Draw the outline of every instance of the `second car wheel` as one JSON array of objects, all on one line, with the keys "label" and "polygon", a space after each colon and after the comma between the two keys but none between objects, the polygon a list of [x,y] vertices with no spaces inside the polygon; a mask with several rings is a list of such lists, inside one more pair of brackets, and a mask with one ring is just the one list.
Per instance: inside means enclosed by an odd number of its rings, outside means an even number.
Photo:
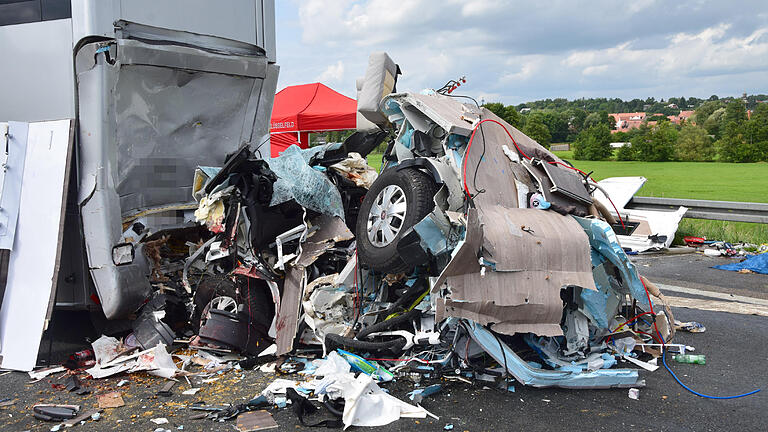
[{"label": "second car wheel", "polygon": [[434,209],[434,197],[437,187],[431,177],[416,169],[407,168],[400,170],[392,168],[383,172],[372,185],[361,205],[356,228],[358,255],[360,262],[374,270],[386,273],[397,273],[409,271],[414,267],[404,261],[397,252],[397,242],[411,227],[420,221]]}]

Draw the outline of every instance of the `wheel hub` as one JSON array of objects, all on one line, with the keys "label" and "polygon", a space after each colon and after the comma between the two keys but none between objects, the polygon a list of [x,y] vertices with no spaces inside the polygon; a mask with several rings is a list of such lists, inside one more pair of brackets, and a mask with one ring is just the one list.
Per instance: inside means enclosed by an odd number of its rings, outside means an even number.
[{"label": "wheel hub", "polygon": [[396,185],[388,185],[379,192],[369,212],[367,226],[368,238],[372,245],[378,247],[384,247],[392,243],[402,229],[407,209],[406,197],[403,189]]}]

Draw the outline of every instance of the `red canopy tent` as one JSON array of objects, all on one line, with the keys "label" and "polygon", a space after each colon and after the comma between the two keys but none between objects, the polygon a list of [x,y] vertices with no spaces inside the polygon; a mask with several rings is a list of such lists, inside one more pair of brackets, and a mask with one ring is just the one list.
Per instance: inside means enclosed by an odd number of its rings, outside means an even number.
[{"label": "red canopy tent", "polygon": [[345,96],[320,83],[314,83],[287,87],[276,94],[273,107],[270,132],[271,136],[271,155],[274,157],[294,143],[302,148],[307,148],[309,143],[309,132],[318,132],[355,129],[357,104],[355,100]]}]

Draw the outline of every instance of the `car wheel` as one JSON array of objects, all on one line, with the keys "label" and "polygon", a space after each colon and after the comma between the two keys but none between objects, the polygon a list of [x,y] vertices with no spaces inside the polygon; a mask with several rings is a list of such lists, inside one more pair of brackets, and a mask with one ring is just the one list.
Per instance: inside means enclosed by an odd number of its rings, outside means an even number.
[{"label": "car wheel", "polygon": [[371,186],[362,203],[356,227],[358,255],[361,264],[374,270],[389,273],[398,273],[410,271],[414,267],[401,258],[397,251],[398,240],[414,225],[420,221],[434,209],[434,195],[437,188],[431,177],[417,169],[390,169],[384,171]]}]

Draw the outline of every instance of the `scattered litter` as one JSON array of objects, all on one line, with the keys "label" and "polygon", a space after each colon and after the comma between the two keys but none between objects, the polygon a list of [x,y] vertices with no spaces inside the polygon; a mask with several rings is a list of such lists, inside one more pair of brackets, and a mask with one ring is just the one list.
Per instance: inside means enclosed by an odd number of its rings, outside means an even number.
[{"label": "scattered litter", "polygon": [[639,399],[640,390],[636,388],[630,388],[628,391],[628,396],[630,399],[637,400]]},{"label": "scattered litter", "polygon": [[46,368],[40,369],[28,372],[31,379],[38,381],[52,374],[60,372],[66,371],[66,368],[62,366],[54,366]]},{"label": "scattered litter", "polygon": [[176,382],[177,381],[168,381],[156,394],[159,396],[166,397],[170,397],[174,394],[171,391],[174,386],[175,386]]},{"label": "scattered litter", "polygon": [[725,264],[712,267],[718,269],[731,271],[748,270],[755,273],[768,274],[768,253],[762,253],[750,256],[738,263]]},{"label": "scattered litter", "polygon": [[699,354],[698,355],[694,354],[679,354],[673,356],[673,359],[679,363],[698,364],[702,365],[706,364],[706,360],[705,355]]},{"label": "scattered litter", "polygon": [[151,422],[157,425],[160,425],[169,423],[168,419],[163,417],[159,417],[161,418],[154,418],[150,419]]},{"label": "scattered litter", "polygon": [[706,331],[705,326],[700,323],[694,321],[686,322],[675,321],[674,325],[676,330],[680,331],[684,331],[692,333],[702,333]]},{"label": "scattered litter", "polygon": [[424,398],[435,394],[442,390],[442,386],[439,384],[435,384],[424,388],[415,390],[409,393],[408,394],[409,399],[415,403],[420,404]]},{"label": "scattered litter", "polygon": [[446,424],[443,429],[447,431],[453,430],[454,426],[453,424],[449,423],[450,424]]},{"label": "scattered litter", "polygon": [[191,388],[182,392],[183,395],[194,395],[202,389],[200,388]]},{"label": "scattered litter", "polygon": [[127,384],[130,382],[127,380],[123,379],[118,382],[116,386],[118,387],[122,387],[122,386]]},{"label": "scattered litter", "polygon": [[66,427],[71,427],[76,425],[89,419],[96,421],[100,420],[101,416],[101,409],[90,409],[85,411],[79,415],[71,419],[63,421],[63,425]]}]

